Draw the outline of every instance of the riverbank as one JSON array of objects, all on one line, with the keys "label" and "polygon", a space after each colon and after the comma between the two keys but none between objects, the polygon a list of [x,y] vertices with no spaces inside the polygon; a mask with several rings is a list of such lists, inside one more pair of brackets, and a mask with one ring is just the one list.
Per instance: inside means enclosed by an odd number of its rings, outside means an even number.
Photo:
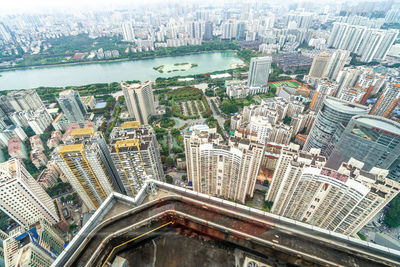
[{"label": "riverbank", "polygon": [[[84,61],[69,61],[65,62],[61,61],[56,63],[29,64],[12,66],[4,66],[0,67],[0,72],[1,72],[19,69],[36,68],[46,67],[90,64],[116,62],[131,61],[145,59],[161,58],[163,57],[187,55],[193,54],[215,52],[234,51],[238,57],[245,61],[246,61],[241,52],[242,51],[236,43],[232,42],[213,42],[209,43],[203,43],[202,45],[192,46],[170,47],[162,48],[158,48],[153,51],[146,51],[135,53],[134,54],[130,53],[126,56],[121,57],[117,58],[107,59],[100,59]],[[48,57],[43,57],[44,61],[52,56]]]}]

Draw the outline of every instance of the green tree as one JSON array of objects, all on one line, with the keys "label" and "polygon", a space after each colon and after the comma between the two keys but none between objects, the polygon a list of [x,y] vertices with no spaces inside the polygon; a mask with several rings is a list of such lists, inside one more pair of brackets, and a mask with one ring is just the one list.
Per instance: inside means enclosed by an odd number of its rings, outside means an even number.
[{"label": "green tree", "polygon": [[174,166],[174,159],[171,157],[167,157],[165,161],[165,165],[168,167],[170,167]]},{"label": "green tree", "polygon": [[164,128],[169,128],[174,126],[175,124],[175,120],[168,118],[164,118],[166,117],[162,118],[160,122],[160,126]]},{"label": "green tree", "polygon": [[225,100],[221,103],[220,107],[221,111],[225,113],[226,114],[230,114],[238,112],[238,106],[235,104],[226,100]]},{"label": "green tree", "polygon": [[166,175],[165,178],[167,183],[173,184],[171,183],[173,183],[173,179],[172,176],[168,175]]},{"label": "green tree", "polygon": [[74,224],[71,224],[69,227],[69,228],[68,232],[71,233],[72,233],[78,229],[78,225]]},{"label": "green tree", "polygon": [[386,212],[385,216],[384,221],[388,226],[392,228],[400,226],[400,195],[397,195],[390,203],[390,207],[388,211]]},{"label": "green tree", "polygon": [[178,153],[182,153],[183,151],[183,149],[179,147],[174,146],[172,149],[173,153],[177,154]]},{"label": "green tree", "polygon": [[283,118],[283,123],[289,125],[290,125],[290,124],[292,120],[292,118],[288,116],[285,116],[284,120]]},{"label": "green tree", "polygon": [[228,119],[226,119],[224,123],[224,128],[226,131],[230,131],[230,125],[231,121],[230,118]]},{"label": "green tree", "polygon": [[205,91],[205,95],[209,97],[215,96],[214,95],[214,91],[210,89],[206,89]]},{"label": "green tree", "polygon": [[119,96],[118,99],[119,104],[122,105],[125,103],[125,99],[124,96]]},{"label": "green tree", "polygon": [[171,132],[172,135],[175,136],[179,136],[180,134],[180,130],[178,129],[172,129]]}]

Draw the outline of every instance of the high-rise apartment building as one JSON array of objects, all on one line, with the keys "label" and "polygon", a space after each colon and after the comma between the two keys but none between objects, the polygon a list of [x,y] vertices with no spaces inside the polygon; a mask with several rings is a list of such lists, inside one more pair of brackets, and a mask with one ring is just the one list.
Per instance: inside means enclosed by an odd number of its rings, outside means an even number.
[{"label": "high-rise apartment building", "polygon": [[28,226],[41,218],[45,218],[49,223],[54,224],[58,222],[59,218],[53,201],[50,197],[28,172],[19,160],[14,158],[0,164],[1,173],[0,178],[0,209],[15,221],[24,226]]},{"label": "high-rise apartment building", "polygon": [[135,41],[135,36],[132,24],[131,22],[125,22],[123,23],[122,24],[122,29],[124,41],[131,42]]},{"label": "high-rise apartment building", "polygon": [[329,47],[346,50],[355,53],[361,57],[361,62],[370,62],[374,60],[383,60],[396,39],[398,34],[398,30],[386,30],[364,27],[366,26],[353,25],[341,22],[334,22],[330,36],[327,43]]},{"label": "high-rise apartment building", "polygon": [[338,76],[340,71],[342,71],[350,54],[350,52],[346,50],[336,50],[331,56],[331,58],[328,66],[325,73],[325,76],[331,80],[335,80]]},{"label": "high-rise apartment building", "polygon": [[377,101],[373,107],[370,114],[373,115],[380,116],[388,118],[398,104],[400,100],[400,83],[388,83],[383,91],[377,100]]},{"label": "high-rise apartment building", "polygon": [[389,202],[400,192],[400,184],[392,180],[386,178],[389,171],[377,168],[373,168],[368,172],[362,170],[363,163],[352,158],[347,163],[343,163],[337,171],[324,167],[325,158],[319,155],[319,149],[313,149],[308,153],[284,148],[278,161],[266,200],[273,202],[271,212],[275,214],[303,222],[332,231],[347,235],[354,235],[366,224]]},{"label": "high-rise apartment building", "polygon": [[315,91],[314,91],[312,100],[310,105],[310,109],[316,112],[318,112],[321,108],[326,97],[334,95],[336,90],[337,90],[337,84],[335,83],[330,82],[326,80],[319,80]]},{"label": "high-rise apartment building", "polygon": [[368,29],[364,35],[363,40],[357,53],[361,56],[361,62],[369,62],[374,60],[377,61],[384,59],[392,46],[398,35],[398,30],[392,30],[394,29],[386,30]]},{"label": "high-rise apartment building", "polygon": [[204,34],[204,22],[198,21],[194,21],[189,24],[189,31],[191,35],[192,38],[198,39],[202,39]]},{"label": "high-rise apartment building", "polygon": [[158,145],[154,132],[151,126],[147,125],[142,125],[137,121],[130,122],[126,122],[120,127],[115,127],[110,135],[110,145],[111,157],[128,196],[135,196],[141,188],[147,178],[164,181],[163,167],[161,163]]},{"label": "high-rise apartment building", "polygon": [[250,87],[267,87],[267,85],[272,58],[268,56],[264,57],[261,57],[251,58],[250,67],[249,66],[248,85]]},{"label": "high-rise apartment building", "polygon": [[8,140],[14,137],[18,137],[20,140],[24,141],[28,138],[21,126],[17,125],[12,125],[0,131],[0,146],[4,146],[3,147],[8,145]]},{"label": "high-rise apartment building", "polygon": [[154,100],[151,83],[150,81],[145,81],[147,82],[130,84],[123,82],[121,85],[124,95],[130,117],[134,118],[142,124],[148,124],[148,119],[150,116],[155,114],[155,105]]},{"label": "high-rise apartment building", "polygon": [[1,104],[2,108],[6,113],[13,112],[27,111],[40,109],[44,107],[43,103],[40,98],[36,91],[32,89],[33,90],[29,90],[13,91],[8,93],[6,97],[1,98]]},{"label": "high-rise apartment building", "polygon": [[330,61],[332,56],[327,53],[322,53],[318,55],[315,55],[309,72],[309,76],[313,78],[324,78]]},{"label": "high-rise apartment building", "polygon": [[11,233],[9,237],[3,242],[5,255],[4,254],[5,266],[9,267],[20,266],[30,266],[49,267],[60,254],[64,248],[64,241],[60,234],[54,229],[48,221],[44,219],[40,219],[35,223],[31,225],[26,229],[22,227]]},{"label": "high-rise apartment building", "polygon": [[237,25],[236,34],[236,38],[234,39],[239,40],[245,40],[246,38],[246,24],[243,22],[239,22]]},{"label": "high-rise apartment building", "polygon": [[351,119],[347,126],[341,134],[339,139],[327,163],[327,167],[335,169],[339,168],[342,162],[346,162],[351,158],[364,162],[364,169],[368,171],[374,167],[385,169],[390,169],[396,160],[400,158],[400,124],[394,121],[380,117],[368,115],[363,115],[359,116],[356,116]]},{"label": "high-rise apartment building", "polygon": [[363,35],[366,30],[366,27],[362,26],[355,25],[351,25],[346,23],[338,22],[334,22],[329,38],[327,43],[328,47],[333,47],[337,49],[343,49],[348,50],[355,53],[360,45]]},{"label": "high-rise apartment building", "polygon": [[222,197],[227,199],[236,200],[244,203],[247,195],[252,197],[256,180],[264,153],[264,145],[243,139],[232,137],[229,141],[229,145],[225,145],[221,136],[216,133],[216,129],[210,129],[206,126],[197,125],[184,134],[184,138],[186,157],[186,163],[188,175],[188,180],[192,182],[194,191],[210,195]]},{"label": "high-rise apartment building", "polygon": [[73,187],[89,210],[96,210],[109,194],[115,191],[126,194],[123,186],[113,162],[104,138],[100,132],[95,132],[93,128],[77,129],[72,132],[69,138],[65,141],[66,145],[62,146],[58,152],[60,154],[55,157],[56,163],[64,174],[71,185]]},{"label": "high-rise apartment building", "polygon": [[32,130],[37,134],[43,134],[53,122],[53,120],[51,116],[48,111],[44,108],[34,111],[25,117],[27,117],[27,121]]},{"label": "high-rise apartment building", "polygon": [[78,91],[70,90],[66,90],[59,93],[59,98],[58,96],[57,100],[63,112],[65,117],[67,118],[70,123],[75,122],[83,122],[86,114],[87,113],[79,94]]},{"label": "high-rise apartment building", "polygon": [[205,25],[205,29],[203,37],[204,40],[212,40],[213,38],[213,23],[211,22],[206,22]]},{"label": "high-rise apartment building", "polygon": [[232,21],[228,21],[223,23],[222,22],[221,29],[222,27],[222,32],[221,39],[226,40],[230,40],[235,37],[235,25]]},{"label": "high-rise apartment building", "polygon": [[10,33],[9,29],[4,23],[0,23],[0,36],[3,40],[7,42],[12,40],[12,35]]},{"label": "high-rise apartment building", "polygon": [[6,240],[9,236],[8,234],[1,230],[0,231],[0,261],[4,262],[4,240]]},{"label": "high-rise apartment building", "polygon": [[303,149],[308,152],[313,148],[321,149],[321,154],[326,157],[328,157],[332,151],[339,137],[336,135],[337,131],[345,128],[352,117],[358,115],[366,115],[369,111],[368,107],[361,105],[352,103],[329,96],[323,101],[322,107],[318,113],[307,139]]}]

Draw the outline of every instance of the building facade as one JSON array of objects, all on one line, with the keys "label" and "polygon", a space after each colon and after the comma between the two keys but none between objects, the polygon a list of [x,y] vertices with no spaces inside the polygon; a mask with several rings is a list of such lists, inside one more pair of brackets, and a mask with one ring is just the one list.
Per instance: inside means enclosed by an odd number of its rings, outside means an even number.
[{"label": "building facade", "polygon": [[5,266],[9,267],[20,266],[26,266],[49,267],[60,254],[64,247],[64,241],[60,234],[54,229],[48,221],[44,219],[40,219],[35,223],[26,228],[21,227],[14,232],[3,242],[5,254]]},{"label": "building facade", "polygon": [[156,113],[154,100],[151,83],[152,82],[148,81],[143,83],[136,83],[130,84],[123,82],[121,85],[124,95],[130,117],[134,118],[142,124],[148,124],[148,118]]},{"label": "building facade", "polygon": [[120,127],[115,127],[110,135],[110,149],[112,159],[128,196],[135,196],[141,188],[147,178],[164,181],[163,165],[162,167],[157,141],[152,127],[148,125],[142,125],[137,121],[132,121],[130,122],[126,122]]},{"label": "building facade", "polygon": [[386,88],[385,88],[372,109],[370,113],[372,115],[381,116],[386,118],[390,117],[392,112],[396,107],[398,104],[400,100],[400,83],[390,83],[392,84],[387,84]]},{"label": "building facade", "polygon": [[267,84],[269,75],[270,67],[272,62],[272,58],[268,56],[264,57],[261,57],[251,58],[250,66],[249,68],[248,83],[248,87],[267,87]]},{"label": "building facade", "polygon": [[8,161],[0,164],[1,173],[0,180],[0,208],[6,214],[21,225],[28,226],[32,223],[44,217],[49,223],[54,224],[58,222],[59,218],[53,200],[27,171],[19,160],[15,159],[11,159]]},{"label": "building facade", "polygon": [[332,30],[327,43],[329,47],[346,50],[355,53],[361,57],[361,62],[370,62],[374,60],[380,60],[384,59],[396,39],[398,34],[398,30],[389,29],[389,30],[376,29],[367,27],[340,22],[334,22]]},{"label": "building facade", "polygon": [[309,72],[309,76],[315,78],[324,78],[330,61],[332,56],[327,53],[322,53],[318,55],[315,55]]},{"label": "building facade", "polygon": [[390,169],[393,164],[400,158],[400,124],[394,121],[382,117],[367,115],[363,115],[359,116],[356,116],[351,119],[347,126],[341,134],[339,139],[327,163],[327,167],[335,169],[339,168],[342,162],[346,162],[351,158],[364,162],[364,169],[368,171],[374,167],[385,169]]},{"label": "building facade", "polygon": [[71,185],[73,187],[89,210],[96,210],[107,197],[114,191],[125,194],[126,193],[123,187],[110,155],[108,148],[103,137],[100,132],[95,132],[92,127],[87,129],[78,129],[72,132],[70,136],[66,141],[66,145],[62,146],[58,152],[60,154],[55,157],[56,163],[64,174]]},{"label": "building facade", "polygon": [[329,96],[324,100],[321,110],[318,113],[306,141],[303,149],[308,152],[313,148],[321,149],[321,154],[326,157],[329,157],[338,139],[337,132],[342,132],[350,120],[354,116],[367,114],[369,111],[368,107],[361,105],[355,104]]},{"label": "building facade", "polygon": [[400,192],[400,184],[392,180],[386,178],[389,171],[377,168],[373,168],[368,172],[362,170],[363,163],[352,158],[347,163],[343,163],[337,171],[324,167],[325,158],[319,155],[319,149],[313,149],[308,153],[288,149],[284,149],[278,162],[266,200],[273,202],[271,212],[275,214],[303,222],[332,231],[347,235],[354,235],[378,213],[389,202]]},{"label": "building facade", "polygon": [[331,80],[336,80],[340,71],[343,70],[343,69],[350,54],[350,52],[346,50],[336,50],[332,55],[328,66],[326,70],[325,76]]},{"label": "building facade", "polygon": [[40,98],[36,91],[37,90],[23,90],[19,91],[13,91],[8,94],[5,100],[7,102],[3,104],[6,105],[10,108],[6,108],[5,112],[10,112],[14,111],[15,112],[35,110],[40,109],[44,107],[43,103]]},{"label": "building facade", "polygon": [[253,194],[256,180],[264,154],[264,145],[256,142],[251,142],[247,140],[233,137],[229,141],[229,145],[225,145],[221,136],[216,133],[216,129],[207,129],[208,127],[199,128],[199,126],[193,128],[184,134],[184,138],[186,157],[186,163],[188,175],[188,180],[192,183],[194,191],[210,195],[222,197],[226,199],[235,200],[244,203],[247,196],[252,196]]},{"label": "building facade", "polygon": [[70,90],[67,90],[60,92],[59,96],[57,100],[63,112],[64,116],[68,119],[69,123],[76,122],[84,122],[85,116],[87,112],[84,105],[83,104],[78,91]]}]

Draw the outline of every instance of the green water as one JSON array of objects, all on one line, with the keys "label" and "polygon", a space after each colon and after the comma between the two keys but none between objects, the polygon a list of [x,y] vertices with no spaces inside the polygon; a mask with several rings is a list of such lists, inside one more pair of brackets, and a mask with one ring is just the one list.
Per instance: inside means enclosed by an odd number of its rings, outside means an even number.
[{"label": "green water", "polygon": [[[225,51],[223,52],[216,52],[193,54],[180,56],[166,57],[129,61],[109,62],[90,64],[59,66],[23,69],[10,71],[1,72],[0,83],[0,90],[6,90],[36,88],[41,86],[50,87],[62,87],[72,85],[83,85],[95,83],[100,83],[119,82],[127,80],[154,80],[158,77],[168,77],[204,73],[229,69],[233,63],[244,63],[231,51]],[[152,68],[162,65],[173,64],[184,62],[199,65],[186,71],[179,71],[168,73],[160,73]]]}]

